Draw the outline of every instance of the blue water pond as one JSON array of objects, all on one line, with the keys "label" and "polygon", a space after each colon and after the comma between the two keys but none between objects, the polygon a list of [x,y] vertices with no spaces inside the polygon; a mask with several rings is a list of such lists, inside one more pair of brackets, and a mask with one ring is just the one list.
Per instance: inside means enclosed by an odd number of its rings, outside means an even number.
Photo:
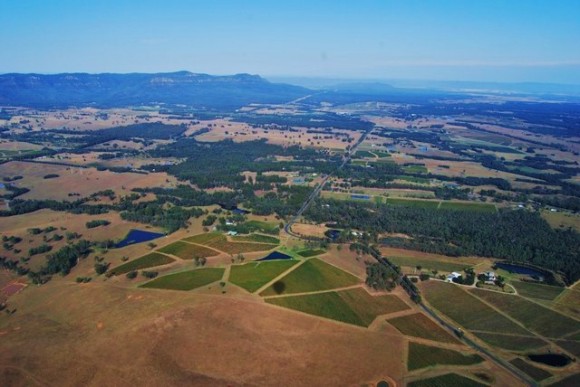
[{"label": "blue water pond", "polygon": [[332,229],[325,232],[325,235],[332,240],[336,240],[340,235],[341,231],[340,230]]},{"label": "blue water pond", "polygon": [[164,236],[165,234],[134,229],[132,229],[127,235],[124,239],[115,245],[116,248],[120,248],[125,247],[129,245],[150,241]]},{"label": "blue water pond", "polygon": [[258,261],[262,261],[279,260],[283,260],[292,259],[292,257],[283,253],[277,251],[273,251],[275,252],[272,252],[265,257],[257,260]]},{"label": "blue water pond", "polygon": [[496,267],[507,271],[511,273],[513,273],[531,276],[544,277],[544,275],[542,272],[526,267],[500,262],[501,263],[496,263]]}]

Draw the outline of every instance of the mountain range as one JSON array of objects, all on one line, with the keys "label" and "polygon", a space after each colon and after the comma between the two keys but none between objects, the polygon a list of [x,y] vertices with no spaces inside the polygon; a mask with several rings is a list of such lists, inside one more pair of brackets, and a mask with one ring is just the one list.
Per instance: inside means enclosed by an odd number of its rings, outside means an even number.
[{"label": "mountain range", "polygon": [[106,73],[98,74],[76,73],[66,73],[49,75],[43,74],[23,74],[13,73],[0,75],[0,105],[17,106],[28,106],[48,108],[60,108],[72,106],[114,107],[136,105],[165,104],[182,104],[198,108],[215,109],[225,109],[236,108],[252,103],[284,103],[311,93],[307,88],[285,84],[272,83],[256,75],[242,74],[227,76],[215,76],[181,71],[169,73],[140,73],[120,74]]}]

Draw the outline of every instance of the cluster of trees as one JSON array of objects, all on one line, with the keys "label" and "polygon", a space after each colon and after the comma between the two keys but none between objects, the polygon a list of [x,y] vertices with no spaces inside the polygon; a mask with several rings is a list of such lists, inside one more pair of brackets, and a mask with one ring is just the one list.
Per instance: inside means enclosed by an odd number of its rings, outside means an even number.
[{"label": "cluster of trees", "polygon": [[18,187],[11,184],[5,184],[4,187],[8,192],[2,195],[0,195],[0,198],[11,200],[30,191],[28,188],[24,187]]},{"label": "cluster of trees", "polygon": [[412,248],[423,251],[451,255],[475,255],[509,259],[513,261],[531,263],[564,273],[570,283],[580,279],[580,234],[573,230],[554,230],[538,214],[520,210],[502,210],[497,213],[477,213],[458,210],[450,210],[383,205],[379,204],[342,201],[319,200],[304,214],[308,219],[318,223],[335,222],[344,227],[378,233],[402,233],[412,236],[414,239],[394,238],[386,238],[381,242],[392,246]]},{"label": "cluster of trees", "polygon": [[[149,152],[154,157],[178,157],[187,159],[180,164],[163,166],[155,165],[144,166],[145,169],[168,172],[181,180],[187,180],[202,189],[220,187],[228,187],[234,189],[241,189],[245,182],[245,177],[240,174],[244,171],[262,172],[279,170],[294,171],[301,171],[314,170],[321,172],[334,170],[340,157],[329,158],[318,152],[310,149],[302,149],[297,146],[284,148],[280,146],[268,144],[263,140],[238,143],[229,140],[213,143],[202,143],[192,139],[183,139],[178,142],[172,143]],[[292,156],[295,160],[279,162],[275,159],[273,155]]]},{"label": "cluster of trees", "polygon": [[171,233],[179,229],[187,226],[187,222],[191,216],[197,218],[206,213],[198,208],[193,208],[189,209],[179,206],[173,206],[166,208],[163,202],[155,201],[151,202],[143,202],[135,203],[129,202],[124,205],[123,209],[120,213],[121,218],[125,220],[137,222],[146,223],[163,228],[169,233]]},{"label": "cluster of trees", "polygon": [[41,274],[46,274],[50,275],[60,273],[64,275],[68,274],[72,268],[76,265],[79,259],[85,257],[89,254],[91,246],[90,242],[86,240],[79,240],[77,243],[65,246],[60,249],[56,252],[48,256],[46,264],[40,271]]},{"label": "cluster of trees", "polygon": [[0,268],[14,272],[18,274],[19,275],[26,275],[29,271],[26,267],[20,266],[19,261],[15,260],[12,260],[4,256],[0,256]]},{"label": "cluster of trees", "polygon": [[87,221],[85,225],[87,229],[95,228],[101,226],[106,226],[110,224],[110,221],[106,220],[103,220],[97,219],[95,220]]},{"label": "cluster of trees", "polygon": [[380,263],[367,263],[366,270],[366,277],[365,281],[366,285],[376,290],[393,290],[397,284],[398,274],[387,266]]},{"label": "cluster of trees", "polygon": [[255,126],[267,127],[273,125],[279,128],[303,127],[308,128],[331,128],[364,131],[372,129],[375,125],[368,121],[364,121],[357,117],[341,115],[334,113],[328,112],[323,113],[292,115],[282,115],[248,114],[239,114],[235,116],[235,121],[242,122]]},{"label": "cluster of trees", "polygon": [[42,244],[42,245],[35,247],[30,248],[27,255],[32,256],[45,253],[51,251],[53,247],[47,244]]}]

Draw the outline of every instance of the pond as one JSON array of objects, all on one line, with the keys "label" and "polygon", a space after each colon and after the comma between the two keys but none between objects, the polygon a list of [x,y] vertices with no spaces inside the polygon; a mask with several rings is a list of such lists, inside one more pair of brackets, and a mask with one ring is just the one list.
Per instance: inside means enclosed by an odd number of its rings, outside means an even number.
[{"label": "pond", "polygon": [[550,366],[557,367],[563,367],[570,364],[571,360],[568,356],[561,354],[557,354],[548,353],[544,354],[532,354],[528,355],[528,359],[532,361],[536,362]]},{"label": "pond", "polygon": [[241,215],[245,215],[250,213],[250,211],[238,208],[237,206],[233,205],[231,205],[219,204],[221,208],[225,210],[230,211],[235,214]]},{"label": "pond", "polygon": [[327,237],[333,240],[335,240],[339,237],[341,232],[340,230],[332,229],[327,231],[326,230],[325,234]]},{"label": "pond", "polygon": [[366,200],[370,200],[370,196],[369,195],[357,194],[352,194],[351,197],[353,199]]},{"label": "pond", "polygon": [[502,263],[500,262],[495,265],[497,268],[505,270],[511,273],[526,275],[534,277],[538,277],[543,278],[544,274],[541,272],[537,270],[532,269],[528,267],[519,266],[514,264]]},{"label": "pond", "polygon": [[132,229],[127,235],[124,239],[115,245],[116,248],[120,248],[125,247],[129,245],[150,241],[164,236],[165,234],[135,229]]},{"label": "pond", "polygon": [[277,251],[273,251],[275,252],[272,252],[265,257],[257,260],[258,261],[262,261],[279,260],[283,260],[292,259],[292,257],[286,254]]}]

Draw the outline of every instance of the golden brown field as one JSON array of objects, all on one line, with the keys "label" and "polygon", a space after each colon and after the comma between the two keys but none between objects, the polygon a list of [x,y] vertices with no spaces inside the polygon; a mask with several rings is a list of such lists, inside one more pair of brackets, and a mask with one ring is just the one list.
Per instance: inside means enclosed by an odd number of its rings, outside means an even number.
[{"label": "golden brown field", "polygon": [[[117,285],[98,279],[88,284],[75,284],[69,277],[55,280],[42,287],[32,287],[11,298],[10,305],[19,311],[9,317],[0,316],[0,332],[3,350],[0,354],[1,376],[12,384],[36,382],[42,384],[59,380],[61,385],[157,385],[161,384],[228,385],[265,385],[290,383],[294,385],[357,384],[363,382],[375,382],[387,377],[400,381],[405,373],[401,359],[404,341],[400,335],[392,335],[333,322],[267,305],[261,299],[238,292],[226,293],[173,292],[136,289],[122,281],[114,281]],[[380,362],[370,360],[381,358]]]},{"label": "golden brown field", "polygon": [[[20,175],[24,178],[15,183],[20,187],[27,187],[31,191],[19,197],[23,199],[41,199],[74,200],[79,197],[70,197],[68,193],[79,193],[81,198],[103,190],[111,189],[118,195],[129,195],[132,189],[138,187],[170,187],[178,184],[175,178],[164,173],[151,173],[147,174],[127,173],[120,174],[109,171],[99,171],[94,168],[77,168],[59,165],[52,165],[37,163],[15,161],[0,165],[0,176],[13,176]],[[43,179],[47,174],[58,174],[57,178]]]},{"label": "golden brown field", "polygon": [[[336,136],[331,133],[327,134],[307,133],[307,128],[293,128],[298,131],[288,131],[273,129],[266,130],[261,128],[253,128],[247,124],[222,119],[218,120],[203,121],[199,124],[193,126],[186,132],[187,136],[202,128],[209,127],[211,132],[204,133],[194,137],[200,141],[214,142],[226,139],[231,139],[238,142],[266,139],[268,143],[285,146],[298,145],[307,147],[311,147],[333,149],[345,149],[350,143],[341,141],[343,137]],[[362,134],[358,132],[334,129],[333,132],[347,134],[353,139],[353,143],[357,141]]]}]

